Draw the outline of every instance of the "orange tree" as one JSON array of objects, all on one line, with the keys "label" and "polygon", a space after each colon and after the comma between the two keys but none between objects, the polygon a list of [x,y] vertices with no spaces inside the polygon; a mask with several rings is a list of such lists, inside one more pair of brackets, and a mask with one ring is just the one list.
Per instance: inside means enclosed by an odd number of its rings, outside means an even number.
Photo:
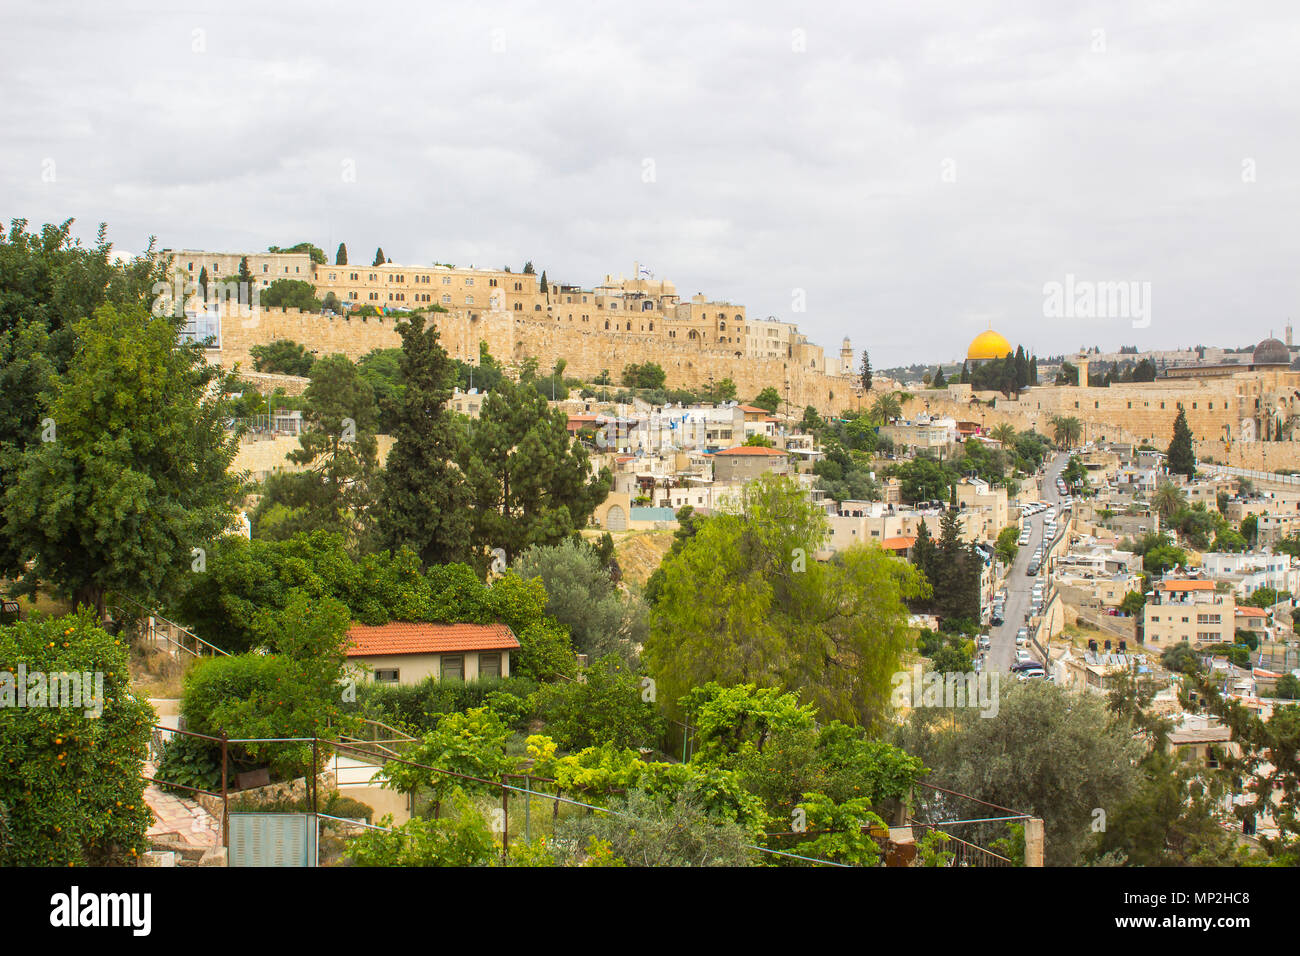
[{"label": "orange tree", "polygon": [[[94,613],[83,607],[75,615],[26,621],[0,629],[0,807],[8,821],[0,841],[0,863],[7,865],[106,865],[131,862],[147,848],[145,833],[153,818],[143,799],[143,766],[154,716],[149,704],[133,697],[128,685],[128,646],[101,628]],[[63,707],[67,690],[76,688],[71,675],[79,674],[82,694]],[[60,706],[52,706],[57,685]]]}]

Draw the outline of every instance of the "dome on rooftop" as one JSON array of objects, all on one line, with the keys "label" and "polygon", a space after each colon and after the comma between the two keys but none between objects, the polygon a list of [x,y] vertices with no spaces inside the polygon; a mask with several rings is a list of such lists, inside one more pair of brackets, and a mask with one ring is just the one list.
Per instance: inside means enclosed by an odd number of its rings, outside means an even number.
[{"label": "dome on rooftop", "polygon": [[971,343],[968,349],[967,361],[986,361],[994,359],[1001,359],[1015,351],[1002,335],[990,329],[979,334]]},{"label": "dome on rooftop", "polygon": [[1259,343],[1255,348],[1252,359],[1252,364],[1258,365],[1265,364],[1283,364],[1290,365],[1291,359],[1290,351],[1284,343],[1275,338],[1267,338]]}]

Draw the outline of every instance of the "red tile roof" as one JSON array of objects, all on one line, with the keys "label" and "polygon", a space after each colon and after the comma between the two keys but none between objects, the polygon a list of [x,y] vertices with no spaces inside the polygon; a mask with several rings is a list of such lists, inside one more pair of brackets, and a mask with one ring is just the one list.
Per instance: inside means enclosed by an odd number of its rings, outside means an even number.
[{"label": "red tile roof", "polygon": [[508,626],[501,624],[482,625],[476,624],[446,624],[391,622],[381,626],[354,625],[348,630],[353,643],[346,653],[350,657],[386,655],[441,653],[458,653],[464,651],[518,649],[520,644]]},{"label": "red tile roof", "polygon": [[883,539],[882,544],[883,548],[889,550],[904,550],[912,547],[917,540],[916,536],[894,536]]},{"label": "red tile roof", "polygon": [[766,415],[771,414],[769,410],[746,404],[738,407],[744,412],[749,413],[762,413]]},{"label": "red tile roof", "polygon": [[1257,617],[1267,617],[1266,611],[1262,609],[1249,606],[1245,606],[1237,605],[1236,612],[1238,616]]},{"label": "red tile roof", "polygon": [[782,450],[774,448],[755,446],[738,446],[717,451],[714,455],[750,455],[781,456],[785,454]]}]

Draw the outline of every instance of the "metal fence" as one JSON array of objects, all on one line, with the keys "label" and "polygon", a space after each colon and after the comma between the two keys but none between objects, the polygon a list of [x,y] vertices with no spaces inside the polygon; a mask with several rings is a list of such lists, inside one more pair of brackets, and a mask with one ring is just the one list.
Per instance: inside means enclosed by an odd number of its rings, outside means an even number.
[{"label": "metal fence", "polygon": [[[206,740],[220,748],[220,790],[202,789],[145,773],[147,783],[192,794],[202,803],[203,795],[220,801],[221,845],[231,847],[230,804],[232,766],[231,746],[264,745],[311,746],[311,773],[304,777],[306,813],[314,817],[313,853],[319,853],[319,817],[344,825],[345,831],[388,829],[320,813],[319,777],[333,755],[349,756],[381,767],[395,762],[470,785],[480,792],[499,793],[500,807],[490,813],[491,827],[501,842],[501,865],[509,865],[511,843],[531,843],[535,836],[553,836],[562,811],[626,818],[633,826],[638,819],[617,809],[583,800],[581,794],[567,794],[556,780],[525,773],[503,773],[498,781],[423,764],[398,755],[396,749],[414,740],[407,735],[370,738],[355,736],[337,740],[312,737],[232,739],[154,725],[148,766],[159,767],[165,756],[164,733]],[[918,782],[913,793],[914,812],[908,815],[907,825],[920,832],[939,831],[948,837],[939,848],[945,866],[1008,866],[1023,865],[985,845],[1010,835],[1009,824],[1028,824],[1033,817],[931,784]],[[845,863],[799,854],[797,843],[787,847],[747,844],[745,848],[770,859],[791,859],[815,865],[842,867]],[[768,840],[811,836],[811,832],[767,833]],[[863,828],[874,835],[884,852],[892,847],[887,835]],[[392,729],[376,722],[367,736],[376,736]],[[985,816],[965,816],[962,810],[975,806]],[[988,816],[989,808],[1003,815]],[[208,801],[215,816],[217,806]],[[881,852],[882,866],[888,853]]]},{"label": "metal fence", "polygon": [[952,855],[947,866],[1041,866],[1040,847],[1026,848],[1024,862],[1019,862],[991,847],[1003,840],[1007,848],[1015,844],[1012,827],[1018,826],[1027,829],[1037,820],[1030,814],[1005,807],[923,781],[918,781],[913,790],[913,810],[908,819],[908,825],[925,833],[932,830],[944,833],[949,839],[940,849]]}]

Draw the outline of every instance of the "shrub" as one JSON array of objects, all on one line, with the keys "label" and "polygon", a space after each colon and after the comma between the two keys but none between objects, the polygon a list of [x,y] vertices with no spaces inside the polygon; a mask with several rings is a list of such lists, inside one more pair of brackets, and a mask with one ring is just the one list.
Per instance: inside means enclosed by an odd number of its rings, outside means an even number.
[{"label": "shrub", "polygon": [[[159,788],[185,796],[192,796],[186,787],[219,793],[221,785],[221,761],[219,745],[205,739],[184,734],[176,734],[166,745],[155,775]],[[178,787],[168,787],[164,782],[182,785]]]},{"label": "shrub", "polygon": [[[527,702],[537,687],[534,681],[524,678],[483,678],[471,681],[439,681],[431,677],[415,685],[378,684],[369,682],[358,685],[355,714],[402,727],[409,732],[420,734],[436,726],[441,716],[486,705],[510,725],[531,716],[533,707]],[[519,701],[524,710],[517,714],[511,711],[508,698]]]},{"label": "shrub", "polygon": [[[310,666],[282,655],[253,654],[212,658],[199,662],[186,678],[182,711],[188,729],[200,734],[246,739],[325,736],[327,729],[344,730],[350,723],[341,710],[341,694],[336,684],[325,679]],[[233,744],[230,751],[231,760],[240,764],[267,763],[276,779],[290,779],[310,772],[312,757],[311,743]]]},{"label": "shrub", "polygon": [[[452,813],[444,818],[429,820],[417,817],[387,832],[370,830],[352,840],[345,854],[354,866],[490,866],[498,862],[500,850],[486,820],[477,812],[463,793],[458,791],[451,796]],[[391,817],[385,817],[383,823],[391,826]]]},{"label": "shrub", "polygon": [[[8,841],[0,840],[0,863],[8,865],[103,865],[129,862],[147,849],[145,833],[153,818],[143,799],[143,770],[154,714],[146,702],[134,698],[128,684],[128,646],[105,631],[91,612],[84,609],[71,616],[26,621],[0,629],[0,660],[5,662],[0,681],[0,805],[6,810]],[[17,677],[21,665],[30,685],[33,673],[102,675],[102,714],[88,718],[85,707],[53,706],[16,706]]]},{"label": "shrub", "polygon": [[585,683],[567,683],[546,685],[538,693],[538,710],[547,724],[548,733],[562,749],[573,750],[609,744],[617,748],[655,748],[666,730],[666,723],[653,704],[643,699],[642,677],[628,670],[615,658],[607,657],[585,671]]}]

